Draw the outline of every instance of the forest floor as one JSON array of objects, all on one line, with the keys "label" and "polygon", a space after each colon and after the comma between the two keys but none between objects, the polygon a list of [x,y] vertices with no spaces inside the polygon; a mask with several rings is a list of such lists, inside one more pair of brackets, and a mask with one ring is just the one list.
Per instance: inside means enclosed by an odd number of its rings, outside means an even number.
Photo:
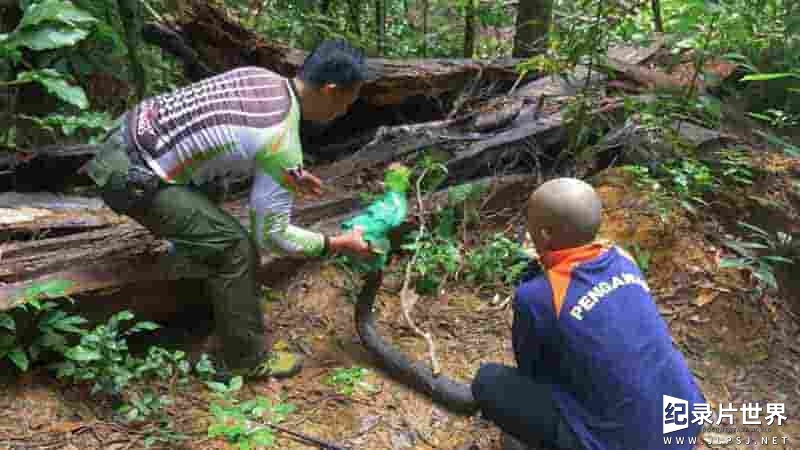
[{"label": "forest floor", "polygon": [[[786,422],[772,425],[772,433],[729,433],[734,442],[721,448],[794,448],[800,444],[800,333],[800,304],[796,287],[784,289],[778,295],[754,298],[747,273],[717,267],[726,250],[719,243],[735,221],[749,218],[775,230],[796,226],[800,207],[800,196],[792,180],[800,170],[796,161],[766,155],[755,162],[760,168],[753,186],[723,193],[696,217],[677,207],[662,222],[654,212],[649,195],[635,188],[629,175],[615,169],[599,174],[594,182],[605,204],[605,218],[601,237],[650,256],[646,275],[659,308],[713,409],[719,411],[720,403],[740,409],[743,403],[785,403]],[[479,450],[500,449],[498,430],[480,417],[456,416],[386,376],[359,342],[354,325],[352,299],[353,287],[345,273],[332,263],[307,264],[290,279],[271,287],[270,301],[265,302],[265,314],[276,337],[309,354],[303,372],[290,379],[245,383],[244,391],[252,395],[279,396],[297,408],[282,425],[286,428],[355,449],[460,449],[474,442]],[[107,406],[89,399],[85,389],[61,383],[41,368],[4,387],[0,396],[0,449],[145,449],[143,435],[135,428],[111,422]],[[420,299],[413,314],[419,326],[434,334],[444,374],[466,383],[484,361],[513,362],[510,337],[511,307],[498,308],[475,290],[451,282],[441,297]],[[395,263],[389,270],[378,298],[380,332],[414,360],[428,360],[425,343],[403,322],[399,298],[404,264]],[[207,438],[209,390],[199,383],[180,394],[176,403],[167,408],[176,428],[190,437],[173,448],[208,449],[234,448],[221,440]],[[365,380],[374,389],[358,389],[349,397],[324,382],[334,368],[353,366],[371,368]],[[313,448],[278,433],[275,449]],[[742,426],[742,413],[735,412],[733,426]],[[779,274],[782,280],[797,279],[797,273]],[[716,441],[726,433],[705,433]],[[736,444],[736,436],[746,442],[749,435],[752,444]],[[760,445],[762,437],[770,438],[770,445]],[[774,435],[779,445],[771,444]]]}]

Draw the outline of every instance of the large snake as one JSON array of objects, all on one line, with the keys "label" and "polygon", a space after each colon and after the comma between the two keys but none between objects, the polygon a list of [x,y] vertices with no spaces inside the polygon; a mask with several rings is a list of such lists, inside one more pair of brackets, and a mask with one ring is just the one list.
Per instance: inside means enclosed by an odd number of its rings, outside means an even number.
[{"label": "large snake", "polygon": [[368,350],[376,356],[389,374],[410,387],[430,397],[434,401],[457,413],[471,414],[478,410],[478,406],[473,396],[469,385],[455,381],[443,375],[434,376],[432,370],[422,362],[412,362],[381,337],[376,328],[375,321],[375,302],[378,290],[382,283],[383,271],[370,271],[365,274],[365,281],[355,307],[355,321],[358,333],[362,342]]}]

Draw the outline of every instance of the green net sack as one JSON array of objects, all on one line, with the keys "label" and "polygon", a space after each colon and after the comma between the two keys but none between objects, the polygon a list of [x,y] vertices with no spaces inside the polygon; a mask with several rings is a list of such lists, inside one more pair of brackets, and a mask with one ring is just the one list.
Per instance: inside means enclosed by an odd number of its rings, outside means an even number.
[{"label": "green net sack", "polygon": [[356,269],[364,271],[376,271],[382,269],[388,261],[391,246],[388,237],[389,232],[404,222],[407,214],[407,200],[406,196],[409,186],[410,170],[402,165],[389,169],[385,175],[384,184],[386,189],[383,195],[373,202],[360,214],[344,222],[341,227],[346,232],[359,226],[363,231],[363,237],[370,245],[373,251],[373,258],[346,258]]}]

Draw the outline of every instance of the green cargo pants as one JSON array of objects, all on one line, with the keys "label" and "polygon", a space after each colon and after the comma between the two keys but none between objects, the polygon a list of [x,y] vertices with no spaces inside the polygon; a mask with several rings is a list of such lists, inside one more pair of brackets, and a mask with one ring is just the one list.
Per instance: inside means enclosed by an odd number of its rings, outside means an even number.
[{"label": "green cargo pants", "polygon": [[207,265],[212,275],[203,279],[207,294],[213,305],[216,332],[222,342],[223,362],[228,370],[250,369],[266,359],[264,318],[260,306],[256,274],[260,259],[256,243],[240,222],[212,202],[207,196],[190,186],[170,185],[163,182],[147,168],[135,161],[135,154],[129,154],[122,129],[112,132],[105,141],[100,152],[85,167],[86,172],[100,188],[102,199],[117,213],[127,215],[145,227],[156,236],[172,242],[176,253],[194,263]]}]

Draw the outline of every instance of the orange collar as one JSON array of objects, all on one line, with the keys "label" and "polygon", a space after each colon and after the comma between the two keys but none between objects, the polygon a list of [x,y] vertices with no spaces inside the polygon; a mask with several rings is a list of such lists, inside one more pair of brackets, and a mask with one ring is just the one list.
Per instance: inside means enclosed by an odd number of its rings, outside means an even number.
[{"label": "orange collar", "polygon": [[592,260],[604,252],[608,248],[604,244],[595,242],[587,245],[547,252],[543,254],[541,260],[543,264],[548,271],[564,267],[570,267],[575,264]]}]

